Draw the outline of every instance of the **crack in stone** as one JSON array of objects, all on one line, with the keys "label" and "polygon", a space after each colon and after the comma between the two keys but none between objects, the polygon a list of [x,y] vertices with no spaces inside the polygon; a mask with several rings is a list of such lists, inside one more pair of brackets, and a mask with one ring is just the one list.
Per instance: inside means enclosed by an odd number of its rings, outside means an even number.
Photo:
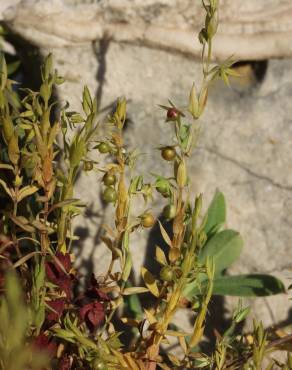
[{"label": "crack in stone", "polygon": [[[212,154],[217,155],[221,159],[232,163],[248,173],[250,175],[255,178],[266,181],[273,186],[281,189],[287,191],[292,191],[292,187],[283,185],[274,181],[274,180],[264,175],[260,175],[251,170],[237,160],[229,157],[211,148],[198,146],[199,149],[204,150]],[[291,269],[292,267],[291,262],[290,264],[286,264],[273,268],[264,272],[267,274],[273,274],[274,272]],[[269,248],[269,239],[267,234],[267,230],[262,222],[260,217],[257,217],[261,231],[262,231],[266,246]],[[253,182],[251,181],[244,182],[249,185],[251,190],[252,199],[254,203],[257,213],[258,211],[256,195]],[[263,272],[262,270],[258,270],[257,266],[253,266],[254,272]]]},{"label": "crack in stone", "polygon": [[204,150],[219,157],[221,159],[229,162],[232,163],[238,167],[243,170],[251,176],[264,181],[268,182],[269,184],[282,190],[288,191],[292,191],[292,186],[284,185],[276,181],[265,175],[261,174],[259,174],[250,169],[245,165],[239,161],[224,154],[214,149],[207,147],[198,146],[199,149]]}]

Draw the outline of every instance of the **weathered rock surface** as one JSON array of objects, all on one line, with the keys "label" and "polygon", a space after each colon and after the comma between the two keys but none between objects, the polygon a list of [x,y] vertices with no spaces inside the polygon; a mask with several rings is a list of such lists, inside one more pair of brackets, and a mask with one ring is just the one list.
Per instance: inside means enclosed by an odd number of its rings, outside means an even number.
[{"label": "weathered rock surface", "polygon": [[[55,57],[56,66],[68,81],[58,90],[59,98],[70,101],[73,109],[79,109],[82,90],[84,83],[101,98],[102,107],[111,104],[118,96],[125,95],[129,101],[129,116],[132,122],[127,131],[128,146],[140,148],[145,155],[140,162],[138,171],[149,177],[149,172],[160,173],[162,165],[158,152],[154,148],[171,140],[170,128],[164,121],[163,113],[156,104],[166,104],[168,97],[179,105],[184,105],[193,81],[200,81],[201,68],[194,58],[199,52],[195,32],[199,29],[198,20],[202,20],[202,13],[196,2],[185,0],[136,1],[102,0],[93,4],[73,6],[73,0],[61,1],[22,0],[17,7],[8,9],[4,16],[12,30],[39,47],[42,54],[52,51]],[[230,90],[220,84],[214,85],[206,112],[203,117],[201,139],[190,163],[194,193],[204,192],[206,206],[217,187],[226,195],[228,205],[228,226],[240,231],[245,241],[245,248],[241,258],[229,273],[259,272],[274,273],[285,279],[291,277],[292,207],[292,107],[290,103],[292,94],[292,60],[277,59],[268,61],[266,75],[263,62],[262,80],[242,87],[235,83]],[[219,59],[233,54],[245,59],[259,59],[292,56],[292,6],[290,0],[248,0],[243,2],[238,0],[226,0],[221,2],[221,23],[214,54]],[[96,175],[80,178],[78,194],[93,205],[84,221],[77,226],[82,237],[82,257],[86,264],[92,262],[98,270],[106,257],[97,244],[98,229],[102,221],[98,212],[100,205],[98,184]],[[255,313],[267,326],[286,319],[290,307],[287,295],[253,301]],[[132,249],[137,267],[152,248],[145,232],[133,238]],[[160,209],[161,200],[157,199],[152,207],[156,210]]]},{"label": "weathered rock surface", "polygon": [[[202,26],[201,22],[203,10],[199,3],[191,0],[161,0],[157,1],[149,0],[105,0],[94,2],[90,4],[78,1],[79,5],[72,5],[77,1],[69,0],[22,0],[19,4],[6,10],[4,17],[14,30],[32,42],[43,47],[61,47],[82,44],[104,38],[109,38],[113,41],[133,44],[146,45],[153,48],[170,50],[198,56],[201,49],[195,33]],[[288,0],[248,0],[243,2],[239,0],[222,0],[220,7],[220,26],[214,46],[214,56],[219,59],[223,59],[232,55],[240,59],[260,59],[274,57],[292,56],[292,3]],[[7,7],[8,2],[4,1],[3,10]]]}]

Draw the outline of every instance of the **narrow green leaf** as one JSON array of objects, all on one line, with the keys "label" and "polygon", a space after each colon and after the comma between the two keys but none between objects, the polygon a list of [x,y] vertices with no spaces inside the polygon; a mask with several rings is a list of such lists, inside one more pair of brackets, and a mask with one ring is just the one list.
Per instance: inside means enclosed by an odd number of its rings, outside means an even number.
[{"label": "narrow green leaf", "polygon": [[158,246],[156,246],[156,259],[159,264],[163,265],[167,265],[167,261],[164,251]]},{"label": "narrow green leaf", "polygon": [[135,294],[128,297],[128,305],[130,310],[134,313],[136,317],[141,317],[143,313],[142,307],[139,299],[137,295]]},{"label": "narrow green leaf", "polygon": [[158,220],[159,225],[161,234],[164,240],[168,246],[172,247],[172,242],[168,234],[160,221]]},{"label": "narrow green leaf", "polygon": [[7,81],[7,66],[5,58],[3,53],[1,53],[0,60],[0,67],[1,89],[3,90],[5,88]]},{"label": "narrow green leaf", "polygon": [[13,267],[16,268],[23,264],[30,259],[36,255],[42,253],[38,251],[33,251],[35,252],[31,252],[26,255],[22,257],[13,264]]},{"label": "narrow green leaf", "polygon": [[126,258],[126,260],[123,271],[122,272],[122,277],[121,277],[123,281],[127,281],[131,272],[133,264],[132,258],[130,252],[128,252]]},{"label": "narrow green leaf", "polygon": [[40,189],[36,186],[30,185],[32,186],[26,186],[19,190],[17,198],[18,203],[19,202],[26,197],[31,195],[38,191]]},{"label": "narrow green leaf", "polygon": [[0,163],[0,169],[3,169],[12,170],[13,172],[14,168],[13,166],[8,164]]},{"label": "narrow green leaf", "polygon": [[49,209],[48,213],[50,213],[54,210],[58,208],[62,208],[69,205],[77,204],[79,203],[79,199],[71,198],[73,199],[67,199],[63,201],[61,201],[52,205],[53,206]]},{"label": "narrow green leaf", "polygon": [[141,268],[141,274],[145,284],[149,290],[155,297],[159,297],[159,290],[157,284],[157,282],[153,276],[146,268],[142,267]]},{"label": "narrow green leaf", "polygon": [[10,75],[17,71],[17,69],[18,69],[20,65],[20,61],[16,61],[14,62],[13,62],[7,65],[7,71],[8,75]]},{"label": "narrow green leaf", "polygon": [[36,230],[35,229],[33,226],[29,225],[29,222],[25,217],[21,216],[15,216],[11,214],[10,213],[9,217],[14,223],[24,230],[28,232],[32,233]]},{"label": "narrow green leaf", "polygon": [[139,294],[149,292],[148,288],[142,287],[128,287],[130,288],[126,288],[123,292],[124,295],[128,295]]}]

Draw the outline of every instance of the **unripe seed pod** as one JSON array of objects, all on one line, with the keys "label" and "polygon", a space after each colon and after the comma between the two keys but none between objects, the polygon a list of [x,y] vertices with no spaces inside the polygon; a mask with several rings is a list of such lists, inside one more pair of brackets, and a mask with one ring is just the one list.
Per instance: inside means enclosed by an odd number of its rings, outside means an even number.
[{"label": "unripe seed pod", "polygon": [[174,277],[174,272],[170,266],[164,266],[160,271],[160,278],[164,281],[168,282],[173,281]]},{"label": "unripe seed pod", "polygon": [[103,180],[102,180],[105,185],[108,186],[114,185],[116,183],[116,179],[117,180],[115,175],[108,172],[109,173],[107,173],[103,176]]},{"label": "unripe seed pod", "polygon": [[115,189],[112,187],[108,187],[104,190],[103,195],[103,200],[108,203],[115,202],[117,198],[117,194]]},{"label": "unripe seed pod", "polygon": [[159,183],[156,187],[157,192],[159,192],[162,196],[167,198],[168,196],[169,198],[170,193],[170,189],[168,183],[164,182],[163,183]]},{"label": "unripe seed pod", "polygon": [[163,216],[166,220],[170,220],[174,218],[176,214],[176,207],[172,204],[168,204],[170,205],[165,206],[163,210]]},{"label": "unripe seed pod", "polygon": [[170,146],[162,148],[161,152],[161,156],[167,161],[173,161],[176,157],[176,152],[174,148]]},{"label": "unripe seed pod", "polygon": [[110,147],[106,142],[102,142],[98,145],[98,149],[100,153],[104,154],[109,152],[110,151]]},{"label": "unripe seed pod", "polygon": [[153,215],[151,213],[147,212],[148,213],[144,213],[141,217],[140,215],[141,221],[141,225],[145,228],[151,228],[155,223],[155,219]]}]

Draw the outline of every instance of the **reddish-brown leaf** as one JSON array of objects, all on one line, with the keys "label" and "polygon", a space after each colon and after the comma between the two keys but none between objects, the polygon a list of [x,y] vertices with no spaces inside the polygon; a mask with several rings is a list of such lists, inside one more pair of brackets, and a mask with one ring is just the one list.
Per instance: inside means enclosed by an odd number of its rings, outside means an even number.
[{"label": "reddish-brown leaf", "polygon": [[105,315],[103,305],[99,302],[96,301],[85,305],[80,308],[79,313],[80,317],[87,325],[89,329],[89,330],[93,331],[94,330],[101,324],[104,319]]},{"label": "reddish-brown leaf", "polygon": [[49,307],[53,309],[51,310],[49,310],[46,317],[49,321],[53,321],[57,322],[61,316],[65,308],[65,306],[66,302],[64,298],[59,298],[52,301],[47,302],[48,306],[51,306]]},{"label": "reddish-brown leaf", "polygon": [[57,346],[48,336],[43,333],[41,333],[34,339],[33,343],[33,347],[38,350],[43,351],[48,353],[48,355],[52,357],[56,355],[57,350]]}]

